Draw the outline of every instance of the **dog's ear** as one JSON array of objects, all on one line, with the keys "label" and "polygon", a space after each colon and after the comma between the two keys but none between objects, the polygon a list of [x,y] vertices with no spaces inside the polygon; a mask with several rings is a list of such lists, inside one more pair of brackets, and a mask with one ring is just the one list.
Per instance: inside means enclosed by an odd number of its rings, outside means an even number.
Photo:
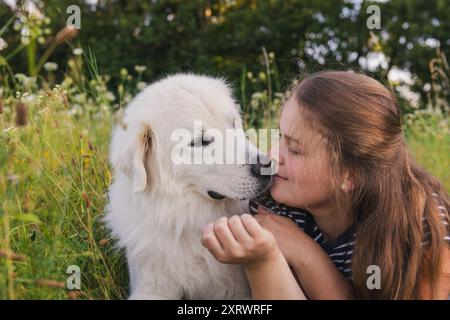
[{"label": "dog's ear", "polygon": [[113,140],[113,152],[111,156],[111,160],[114,165],[131,179],[133,193],[140,192],[146,189],[151,175],[148,165],[153,154],[154,141],[154,137],[150,126],[145,125],[128,136],[124,139],[124,135],[122,135],[122,139]]}]

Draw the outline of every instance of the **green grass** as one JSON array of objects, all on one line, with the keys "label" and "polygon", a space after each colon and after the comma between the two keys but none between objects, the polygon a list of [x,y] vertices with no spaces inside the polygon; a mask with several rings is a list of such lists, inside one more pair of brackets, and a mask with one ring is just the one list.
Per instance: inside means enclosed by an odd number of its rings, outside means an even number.
[{"label": "green grass", "polygon": [[[111,116],[105,109],[93,115],[88,113],[78,116],[70,115],[61,100],[62,92],[56,90],[48,91],[51,97],[46,96],[41,103],[28,104],[28,125],[19,128],[14,125],[14,100],[10,99],[4,107],[4,112],[0,117],[1,172],[0,179],[0,247],[4,252],[13,252],[21,255],[24,260],[15,262],[0,257],[0,299],[66,299],[67,295],[64,286],[68,276],[65,272],[69,265],[78,265],[81,270],[81,298],[93,299],[123,298],[126,294],[127,275],[122,254],[114,249],[112,241],[108,241],[108,233],[101,220],[106,202],[106,191],[111,179],[107,161],[107,150],[111,124]],[[41,280],[53,280],[61,283],[43,285]]]},{"label": "green grass", "polygon": [[433,175],[439,179],[450,194],[450,119],[436,112],[419,112],[406,119],[406,128],[405,133],[409,147],[416,161],[425,168]]}]

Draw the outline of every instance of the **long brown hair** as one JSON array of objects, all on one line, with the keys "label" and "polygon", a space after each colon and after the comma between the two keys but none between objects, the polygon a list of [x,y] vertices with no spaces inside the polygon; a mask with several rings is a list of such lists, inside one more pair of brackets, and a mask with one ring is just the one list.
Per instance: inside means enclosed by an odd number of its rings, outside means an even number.
[{"label": "long brown hair", "polygon": [[[324,137],[336,177],[341,177],[343,172],[349,172],[355,188],[345,194],[337,186],[335,199],[338,203],[345,198],[350,205],[351,218],[356,227],[356,242],[352,259],[353,284],[356,297],[364,299],[413,299],[418,297],[419,276],[425,274],[434,291],[439,276],[443,250],[446,246],[444,238],[447,231],[440,215],[438,205],[443,205],[447,212],[447,220],[450,207],[449,196],[438,180],[415,163],[408,149],[402,129],[401,113],[394,95],[379,82],[365,75],[348,71],[325,71],[308,76],[294,88],[293,93],[308,123]],[[381,290],[369,290],[366,284],[369,275],[366,269],[371,265],[378,265],[381,271]]]}]

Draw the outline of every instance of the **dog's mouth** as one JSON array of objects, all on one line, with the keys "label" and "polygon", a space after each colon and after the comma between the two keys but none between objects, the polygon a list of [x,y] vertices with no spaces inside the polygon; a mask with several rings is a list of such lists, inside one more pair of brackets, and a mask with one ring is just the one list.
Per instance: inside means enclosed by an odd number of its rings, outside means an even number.
[{"label": "dog's mouth", "polygon": [[215,200],[221,200],[225,198],[225,196],[214,191],[211,191],[211,190],[207,192],[210,197]]},{"label": "dog's mouth", "polygon": [[[271,187],[274,181],[274,176],[269,176],[263,188],[260,188],[256,194],[248,196],[248,197],[237,198],[234,200],[248,200],[265,192]],[[210,190],[206,192],[209,196],[209,197],[215,200],[222,200],[227,197],[217,192]]]}]

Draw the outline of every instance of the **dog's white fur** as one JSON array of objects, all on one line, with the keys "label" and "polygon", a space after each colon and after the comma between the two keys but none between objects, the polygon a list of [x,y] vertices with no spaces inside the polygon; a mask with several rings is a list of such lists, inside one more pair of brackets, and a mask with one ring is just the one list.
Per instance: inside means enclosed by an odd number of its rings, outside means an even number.
[{"label": "dog's white fur", "polygon": [[[189,74],[176,74],[150,85],[133,100],[125,112],[124,121],[126,128],[117,125],[113,132],[110,154],[110,159],[113,169],[114,179],[109,191],[110,201],[105,219],[114,236],[118,239],[118,246],[125,248],[130,275],[131,299],[231,299],[250,298],[250,292],[244,272],[240,266],[221,264],[201,245],[201,235],[204,225],[223,216],[246,213],[248,207],[241,201],[255,195],[265,187],[265,182],[251,175],[249,165],[174,165],[171,159],[171,151],[176,142],[172,141],[171,134],[176,128],[184,128],[192,132],[194,120],[201,120],[205,129],[214,128],[225,134],[225,130],[242,126],[239,110],[228,86],[223,80]],[[211,190],[226,196],[224,200],[214,200],[207,194]],[[193,152],[201,152],[202,147],[196,147]],[[187,142],[186,148],[193,148]]]}]

